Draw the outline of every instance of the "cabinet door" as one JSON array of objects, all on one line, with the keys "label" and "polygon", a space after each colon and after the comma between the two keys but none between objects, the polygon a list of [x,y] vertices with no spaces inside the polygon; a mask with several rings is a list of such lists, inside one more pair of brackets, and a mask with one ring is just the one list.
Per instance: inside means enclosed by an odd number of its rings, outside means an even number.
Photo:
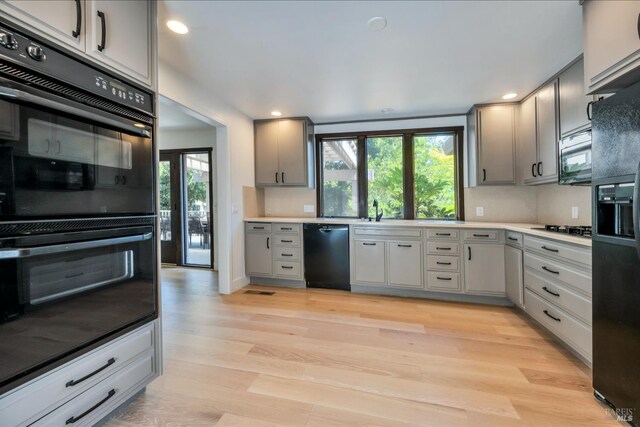
[{"label": "cabinet door", "polygon": [[479,108],[477,112],[477,118],[476,131],[479,157],[478,178],[478,184],[482,185],[493,184],[515,184],[515,166],[514,162],[515,148],[515,107],[511,105],[495,105]]},{"label": "cabinet door", "polygon": [[507,298],[519,307],[524,307],[523,302],[523,259],[522,250],[509,246],[505,246],[505,281]]},{"label": "cabinet door", "polygon": [[422,266],[421,262],[422,258],[422,244],[418,242],[388,242],[388,262],[389,286],[394,287],[403,287],[422,288]]},{"label": "cabinet door", "polygon": [[262,233],[247,233],[245,242],[246,246],[246,257],[245,261],[246,265],[246,274],[252,276],[271,276],[273,271],[272,252],[272,243],[270,234]]},{"label": "cabinet door", "polygon": [[306,185],[306,169],[307,165],[306,158],[306,141],[305,122],[302,120],[278,120],[278,160],[281,184],[288,185]]},{"label": "cabinet door", "polygon": [[37,31],[52,37],[58,41],[80,50],[85,51],[85,21],[84,0],[77,2],[73,0],[9,0],[0,3],[0,10],[18,19]]},{"label": "cabinet door", "polygon": [[558,138],[557,99],[556,95],[557,81],[553,81],[539,91],[536,97],[537,101],[537,126],[538,148],[538,163],[536,170],[539,179],[550,180],[557,178],[558,164]]},{"label": "cabinet door", "polygon": [[362,240],[360,241],[355,241],[355,281],[373,285],[386,285],[386,254],[384,241]]},{"label": "cabinet door", "polygon": [[144,0],[117,1],[99,0],[87,0],[87,46],[86,50],[89,55],[124,74],[148,85],[151,85],[151,14],[152,2]]},{"label": "cabinet door", "polygon": [[470,244],[464,246],[465,266],[465,282],[466,292],[470,294],[490,295],[501,296],[505,295],[505,254],[503,245],[477,244]]},{"label": "cabinet door", "polygon": [[536,100],[535,96],[531,96],[520,105],[519,114],[519,128],[518,133],[519,137],[520,169],[521,176],[524,181],[534,179],[537,175],[536,168],[538,160],[537,153],[536,116]]},{"label": "cabinet door", "polygon": [[585,72],[585,82],[587,93],[597,93],[599,89],[609,86],[613,90],[628,86],[634,80],[620,81],[621,77],[632,71],[636,73],[640,62],[640,40],[638,32],[638,17],[640,13],[640,1],[600,1],[590,0],[583,3],[583,21]]},{"label": "cabinet door", "polygon": [[559,77],[558,95],[559,99],[560,115],[560,132],[562,137],[589,127],[590,122],[587,116],[587,107],[589,102],[594,100],[592,96],[585,96],[584,85],[584,61],[580,60],[562,73]]},{"label": "cabinet door", "polygon": [[278,132],[279,126],[278,121],[267,121],[263,122],[258,122],[254,124],[255,132],[255,172],[256,186],[262,186],[275,185],[280,183],[280,178],[278,166]]}]

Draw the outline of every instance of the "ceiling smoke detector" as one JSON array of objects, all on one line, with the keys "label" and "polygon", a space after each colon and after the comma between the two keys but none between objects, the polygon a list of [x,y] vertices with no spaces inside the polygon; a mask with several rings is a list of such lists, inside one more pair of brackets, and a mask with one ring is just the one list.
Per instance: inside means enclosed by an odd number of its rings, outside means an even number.
[{"label": "ceiling smoke detector", "polygon": [[368,22],[368,27],[374,31],[380,31],[387,27],[387,22],[386,18],[382,17],[372,17]]}]

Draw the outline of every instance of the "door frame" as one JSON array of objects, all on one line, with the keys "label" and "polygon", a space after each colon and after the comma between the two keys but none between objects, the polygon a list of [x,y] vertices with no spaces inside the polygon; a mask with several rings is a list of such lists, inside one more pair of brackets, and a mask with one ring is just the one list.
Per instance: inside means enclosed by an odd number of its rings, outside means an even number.
[{"label": "door frame", "polygon": [[[170,186],[170,199],[173,205],[170,210],[171,214],[171,226],[172,242],[174,242],[174,248],[175,252],[173,258],[176,266],[181,266],[183,261],[182,257],[183,227],[181,226],[182,208],[183,203],[181,198],[182,194],[181,189],[182,163],[180,160],[181,156],[177,153],[166,152],[162,149],[159,154],[159,162],[168,161],[171,166],[169,178]],[[161,239],[160,258],[162,262],[162,241]]]},{"label": "door frame", "polygon": [[[214,208],[213,175],[214,171],[213,158],[213,147],[203,147],[201,148],[168,149],[160,150],[160,157],[162,162],[162,157],[169,157],[171,161],[175,160],[179,166],[176,169],[177,180],[174,186],[173,173],[171,176],[171,197],[180,205],[176,215],[172,215],[172,229],[176,229],[178,239],[176,243],[176,266],[181,266],[207,268],[214,269],[214,261],[215,257],[214,248]],[[209,230],[210,266],[186,263],[188,246],[185,242],[185,238],[188,234],[188,221],[184,221],[187,207],[185,203],[186,185],[184,178],[186,154],[206,153],[208,157],[209,169],[209,219]],[[177,223],[174,223],[174,216]]]}]

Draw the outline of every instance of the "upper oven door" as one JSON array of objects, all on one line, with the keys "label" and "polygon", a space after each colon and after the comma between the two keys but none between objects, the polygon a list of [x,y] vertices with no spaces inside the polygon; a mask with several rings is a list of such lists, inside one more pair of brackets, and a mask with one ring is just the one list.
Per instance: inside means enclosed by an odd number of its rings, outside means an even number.
[{"label": "upper oven door", "polygon": [[586,184],[591,182],[592,177],[591,132],[587,131],[563,139],[560,146],[560,173],[559,184]]},{"label": "upper oven door", "polygon": [[152,127],[60,97],[0,79],[0,221],[30,218],[75,217],[98,215],[138,215],[154,213]]}]

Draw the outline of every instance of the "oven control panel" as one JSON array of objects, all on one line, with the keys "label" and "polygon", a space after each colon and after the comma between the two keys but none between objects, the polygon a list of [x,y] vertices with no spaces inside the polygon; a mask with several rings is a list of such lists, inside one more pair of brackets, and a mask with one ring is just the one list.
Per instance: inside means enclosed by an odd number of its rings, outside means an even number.
[{"label": "oven control panel", "polygon": [[43,74],[115,102],[153,115],[153,94],[126,82],[122,78],[117,78],[75,58],[49,45],[27,37],[5,26],[0,23],[0,60],[7,60],[20,66]]}]

